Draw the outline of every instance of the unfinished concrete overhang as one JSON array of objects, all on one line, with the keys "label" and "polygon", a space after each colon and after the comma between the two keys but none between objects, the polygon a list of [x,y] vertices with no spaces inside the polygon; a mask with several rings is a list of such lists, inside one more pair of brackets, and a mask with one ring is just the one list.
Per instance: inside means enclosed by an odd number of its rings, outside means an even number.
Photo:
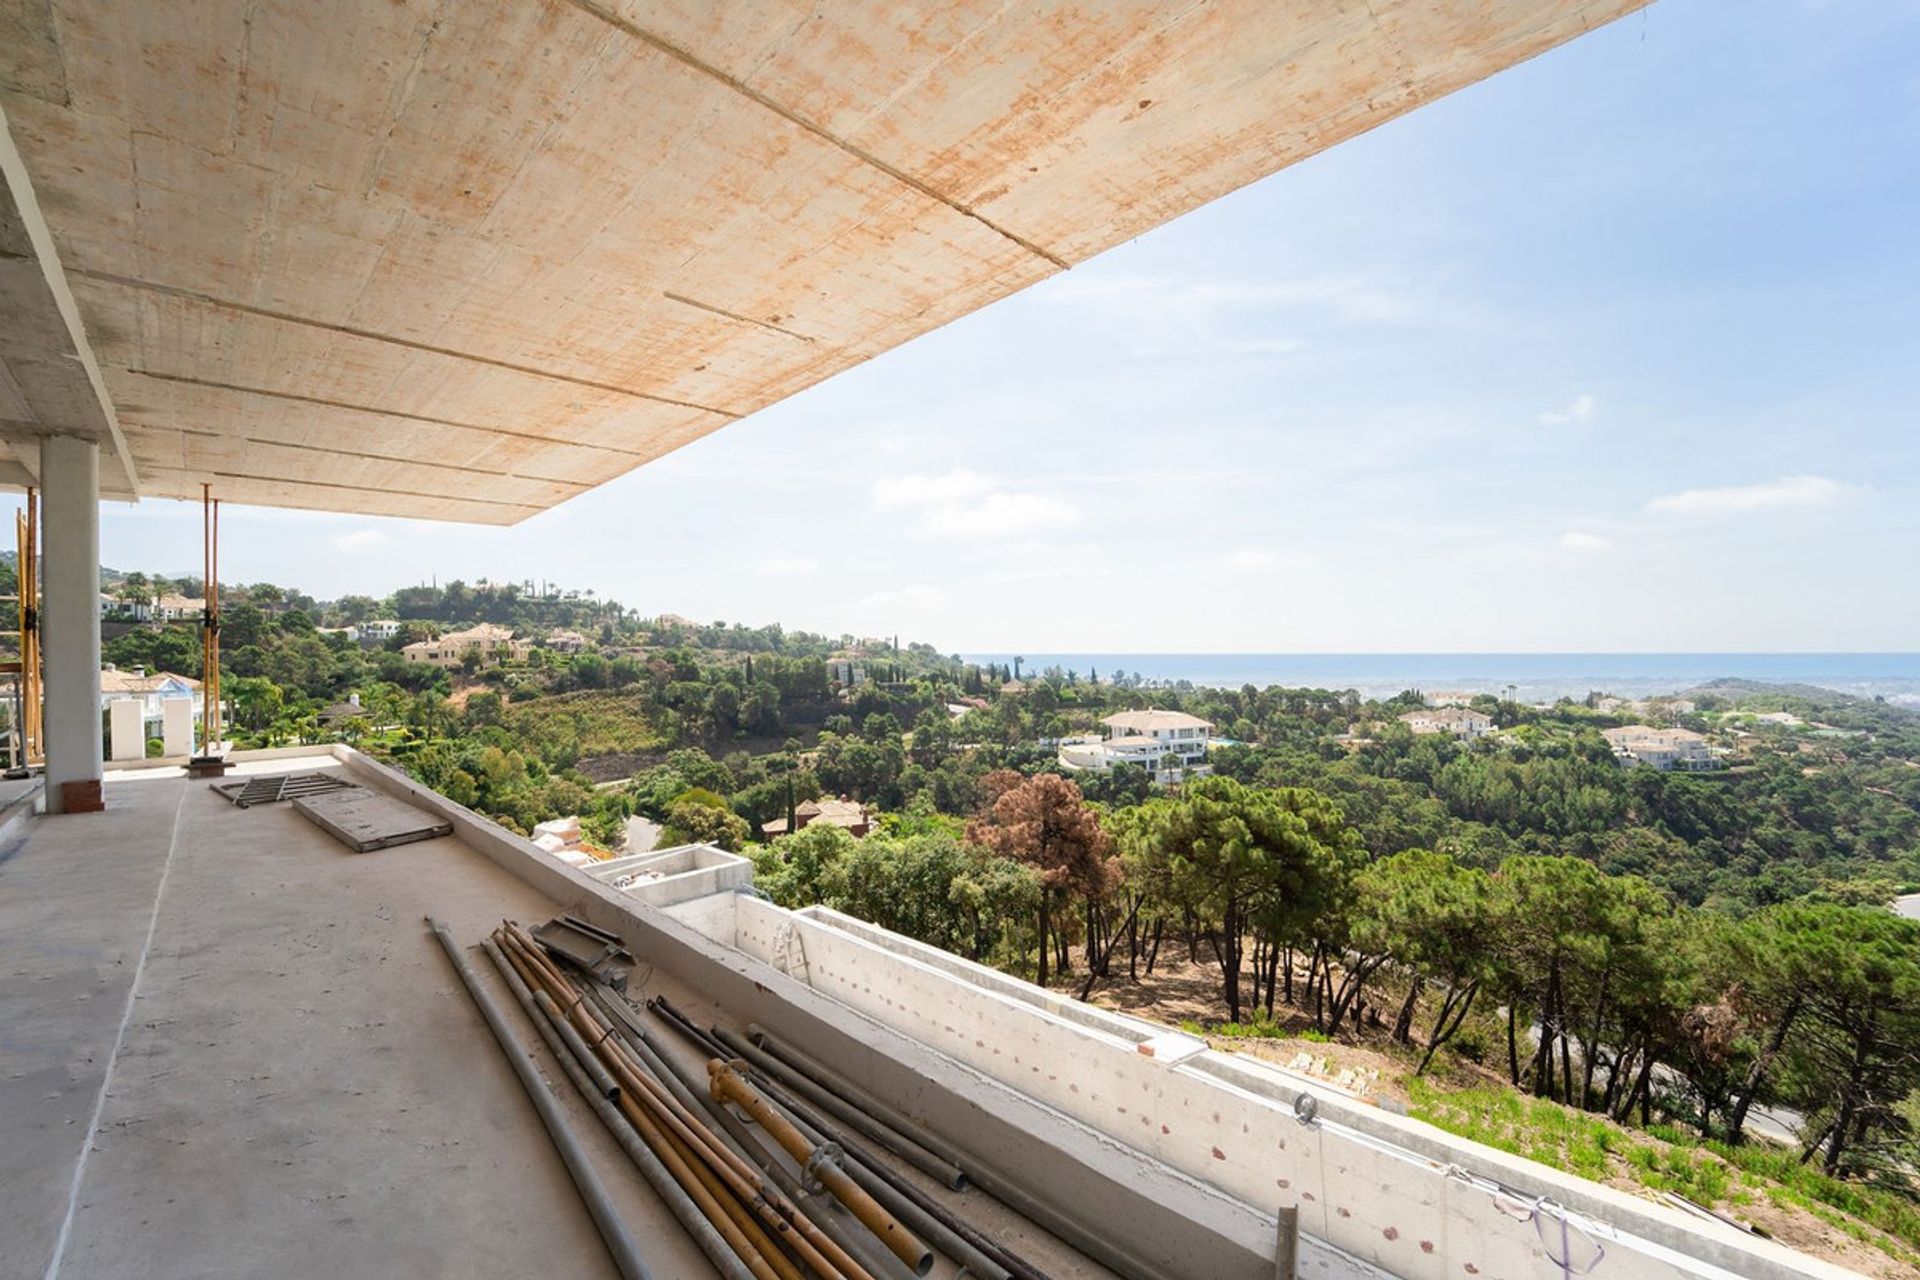
[{"label": "unfinished concrete overhang", "polygon": [[107,455],[101,474],[101,491],[108,496],[130,498],[137,494],[138,479],[82,322],[23,161],[4,129],[0,129],[0,487],[21,488],[39,485],[41,438],[52,433],[78,436],[100,444]]},{"label": "unfinished concrete overhang", "polygon": [[610,0],[22,0],[0,12],[0,97],[101,368],[144,494],[197,498],[204,480],[230,501],[507,524],[522,519],[1278,169],[1639,7],[1646,0],[1416,0],[1008,5],[989,0],[926,5]]}]

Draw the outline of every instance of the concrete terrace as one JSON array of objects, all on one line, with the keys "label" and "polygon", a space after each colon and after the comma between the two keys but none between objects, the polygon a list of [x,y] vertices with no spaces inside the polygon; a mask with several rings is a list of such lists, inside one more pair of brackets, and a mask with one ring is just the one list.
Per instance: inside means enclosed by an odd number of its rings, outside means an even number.
[{"label": "concrete terrace", "polygon": [[[551,899],[453,837],[356,856],[282,804],[238,810],[174,768],[110,774],[104,814],[15,822],[0,841],[0,1216],[0,1275],[12,1277],[616,1275],[581,1201],[509,1066],[421,922],[431,912],[469,943],[506,916],[535,924],[557,910]],[[546,1069],[660,1276],[708,1277],[712,1270],[550,1061]],[[1006,1211],[981,1213],[975,1196],[968,1211],[1065,1277],[1106,1277]],[[341,767],[324,754],[244,766],[243,773]],[[699,1009],[698,993],[657,973],[645,986]]]},{"label": "concrete terrace", "polygon": [[[619,934],[640,962],[629,993],[666,996],[701,1020],[768,1028],[956,1145],[971,1164],[1097,1237],[1101,1266],[992,1196],[913,1181],[1058,1279],[1271,1280],[1276,1203],[1299,1206],[1301,1276],[1339,1280],[1557,1276],[1557,1233],[1606,1253],[1602,1280],[1835,1280],[1850,1273],[1774,1245],[1459,1139],[1267,1065],[1062,997],[831,911],[787,912],[750,894],[748,864],[715,849],[655,855],[665,875],[622,890],[556,859],[346,747],[242,766],[249,770],[329,769],[446,817],[452,837],[355,856],[282,804],[239,811],[172,767],[110,773],[105,813],[43,818],[14,808],[0,837],[0,1172],[0,1274],[53,1277],[612,1274],[602,1244],[518,1083],[420,920],[433,913],[470,945],[505,915],[533,924],[562,909]],[[659,1275],[697,1278],[713,1273],[523,1024],[521,1028]],[[1293,1114],[1303,1092],[1319,1106],[1310,1125]]]}]

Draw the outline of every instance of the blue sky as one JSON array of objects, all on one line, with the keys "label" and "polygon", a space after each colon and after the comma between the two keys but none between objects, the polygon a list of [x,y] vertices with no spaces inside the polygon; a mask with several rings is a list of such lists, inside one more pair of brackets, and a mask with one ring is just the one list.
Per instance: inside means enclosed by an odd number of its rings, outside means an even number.
[{"label": "blue sky", "polygon": [[[652,612],[927,640],[948,651],[1915,650],[1920,627],[1920,3],[1670,0],[1239,192],[508,531],[234,508],[223,522],[225,577],[290,582],[322,596],[452,578],[555,578]],[[156,501],[105,509],[102,560],[113,566],[175,572],[198,564],[198,508]]]}]

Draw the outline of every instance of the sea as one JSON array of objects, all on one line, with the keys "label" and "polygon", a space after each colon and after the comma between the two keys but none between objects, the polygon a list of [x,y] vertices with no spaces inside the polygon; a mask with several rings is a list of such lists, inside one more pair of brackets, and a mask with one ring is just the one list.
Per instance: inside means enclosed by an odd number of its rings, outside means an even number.
[{"label": "sea", "polygon": [[1037,653],[962,654],[968,662],[1010,664],[1020,656],[1022,673],[1039,673],[1056,666],[1085,677],[1091,669],[1104,681],[1124,672],[1155,684],[1230,687],[1274,685],[1356,691],[1366,697],[1388,697],[1407,689],[1483,692],[1540,704],[1599,692],[1629,698],[1671,694],[1723,678],[1804,684],[1920,709],[1920,653],[1449,653],[1309,654]]}]

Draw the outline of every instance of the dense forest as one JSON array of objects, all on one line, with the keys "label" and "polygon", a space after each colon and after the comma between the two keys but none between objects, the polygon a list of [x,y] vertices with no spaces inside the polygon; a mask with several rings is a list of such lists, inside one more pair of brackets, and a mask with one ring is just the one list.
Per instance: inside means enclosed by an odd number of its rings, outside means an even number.
[{"label": "dense forest", "polygon": [[[1124,673],[978,668],[924,646],[644,616],[591,596],[458,584],[324,603],[266,584],[235,589],[223,605],[223,665],[242,746],[346,738],[515,830],[578,813],[598,843],[617,848],[629,814],[654,818],[670,840],[708,840],[754,857],[760,887],[785,904],[821,902],[1082,996],[1150,974],[1175,956],[1215,972],[1223,1022],[1294,1018],[1324,1037],[1369,1036],[1402,1046],[1421,1074],[1437,1060],[1477,1063],[1536,1096],[1633,1124],[1671,1122],[1737,1144],[1756,1106],[1799,1116],[1803,1159],[1835,1176],[1905,1185],[1920,1106],[1920,925],[1886,909],[1896,894],[1920,882],[1920,714],[1820,690],[1726,684],[1695,692],[1686,704],[1623,707],[1597,697],[1542,706],[1479,697],[1497,731],[1474,742],[1412,731],[1398,716],[1423,702],[1417,690],[1380,702],[1337,690],[1161,687]],[[1150,706],[1192,712],[1233,741],[1212,751],[1213,775],[1164,790],[1130,767],[1067,775],[1051,743],[1118,710]],[[1601,730],[1648,717],[1710,734],[1728,766],[1696,774],[1621,767]],[[407,641],[483,619],[511,626],[535,642],[526,662],[448,671],[405,660]],[[198,671],[197,628],[129,625],[107,640],[107,659],[124,667]],[[760,830],[822,795],[859,799],[878,816],[865,838],[821,824],[765,841]],[[373,649],[334,629],[377,616],[403,620],[402,634]],[[586,634],[586,651],[564,654],[542,644],[554,626]]]}]

